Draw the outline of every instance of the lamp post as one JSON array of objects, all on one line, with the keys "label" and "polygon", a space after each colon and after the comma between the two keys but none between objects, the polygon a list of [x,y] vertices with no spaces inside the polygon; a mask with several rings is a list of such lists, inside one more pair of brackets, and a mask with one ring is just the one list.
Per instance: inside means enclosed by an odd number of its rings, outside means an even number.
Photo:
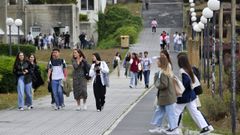
[{"label": "lamp post", "polygon": [[209,0],[207,4],[209,8],[213,11],[213,26],[212,39],[213,43],[212,48],[212,77],[211,75],[212,81],[212,93],[215,93],[215,53],[216,41],[215,37],[216,25],[215,27],[216,23],[216,11],[220,9],[220,2],[217,0]]},{"label": "lamp post", "polygon": [[237,122],[236,113],[236,41],[235,43],[236,37],[236,0],[231,0],[231,10],[232,8],[231,15],[231,41],[232,46],[231,53],[232,64],[231,71],[232,78],[231,101],[231,107],[232,125],[232,134],[235,135],[236,135],[236,126]]},{"label": "lamp post", "polygon": [[11,40],[11,27],[14,23],[14,20],[11,18],[7,18],[6,21],[6,23],[9,27],[9,55],[11,56],[12,55],[12,51]]},{"label": "lamp post", "polygon": [[[210,54],[208,53],[210,53],[209,49],[210,51],[209,38],[209,21],[213,16],[213,11],[209,8],[207,7],[203,9],[202,13],[205,18],[207,18],[207,29],[206,34],[207,32],[206,38],[207,52],[207,78],[208,76],[207,80],[208,88],[210,87],[209,78],[210,75],[208,74],[210,74],[209,71],[210,66],[209,61]],[[213,94],[213,91],[212,92]]]},{"label": "lamp post", "polygon": [[18,28],[18,53],[20,51],[19,47],[20,41],[20,26],[22,26],[22,20],[20,19],[16,19],[15,22],[15,24]]},{"label": "lamp post", "polygon": [[223,67],[223,5],[224,4],[220,3],[220,7],[219,20],[219,94],[222,99],[223,99],[223,89],[222,85],[223,81],[223,74],[222,76],[223,70],[222,71]]},{"label": "lamp post", "polygon": [[[204,65],[203,66],[204,74],[203,76],[204,80],[204,84],[206,81],[206,51],[207,53],[206,46],[206,37],[207,33],[206,35],[207,32],[205,28],[203,34],[204,35],[203,48],[203,61]],[[207,19],[203,16],[201,16],[200,20],[202,24],[203,22],[204,26],[205,27],[206,27],[207,21]]]}]

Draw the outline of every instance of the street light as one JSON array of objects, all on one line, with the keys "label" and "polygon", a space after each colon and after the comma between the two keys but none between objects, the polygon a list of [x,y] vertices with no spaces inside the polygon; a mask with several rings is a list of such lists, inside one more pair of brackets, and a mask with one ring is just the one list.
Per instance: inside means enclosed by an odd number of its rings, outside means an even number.
[{"label": "street light", "polygon": [[194,12],[195,10],[195,8],[190,8],[190,12]]},{"label": "street light", "polygon": [[[207,84],[208,88],[210,87],[209,78],[209,73],[210,75],[209,71],[210,73],[209,68],[210,68],[209,59],[210,55],[209,52],[210,54],[209,39],[209,19],[213,17],[213,11],[209,8],[207,7],[203,9],[202,13],[205,18],[207,18],[207,29],[206,34],[207,32],[206,38],[207,52]],[[212,93],[213,95],[213,90]]]},{"label": "street light", "polygon": [[207,4],[210,10],[211,9],[213,12],[213,27],[212,38],[213,44],[212,49],[213,47],[212,52],[212,92],[215,92],[215,53],[216,41],[215,36],[216,26],[215,28],[216,24],[215,26],[216,22],[216,10],[219,10],[220,8],[220,2],[217,0],[209,0]]},{"label": "street light", "polygon": [[189,0],[189,3],[193,3],[195,1],[193,0]]},{"label": "street light", "polygon": [[[206,32],[207,32],[205,28],[203,34],[204,38],[203,45],[203,50],[202,48],[203,52],[203,72],[204,70],[203,74],[204,73],[203,77],[204,79],[204,84],[206,81],[206,51],[207,53],[206,48],[206,34],[207,36]],[[204,27],[208,26],[206,25],[207,23],[207,18],[206,18],[203,16],[201,16],[200,21],[202,23],[206,26]]]},{"label": "street light", "polygon": [[190,7],[194,7],[195,5],[195,3],[191,3],[190,6]]},{"label": "street light", "polygon": [[14,23],[14,20],[11,18],[7,18],[6,21],[6,23],[9,27],[9,55],[11,56],[12,55],[12,51],[11,40],[11,27]]},{"label": "street light", "polygon": [[196,16],[192,16],[191,19],[192,22],[195,22],[197,20]]},{"label": "street light", "polygon": [[22,26],[22,20],[20,19],[16,19],[15,22],[15,24],[18,28],[18,53],[20,51],[19,47],[20,41],[20,26]]},{"label": "street light", "polygon": [[192,18],[194,16],[196,16],[196,12],[192,12],[191,14]]}]

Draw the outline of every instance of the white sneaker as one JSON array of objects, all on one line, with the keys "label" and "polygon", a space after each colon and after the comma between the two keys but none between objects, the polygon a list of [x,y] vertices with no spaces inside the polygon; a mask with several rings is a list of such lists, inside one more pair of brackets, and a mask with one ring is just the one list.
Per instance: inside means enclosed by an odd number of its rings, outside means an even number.
[{"label": "white sneaker", "polygon": [[80,111],[81,110],[81,106],[77,106],[76,111]]},{"label": "white sneaker", "polygon": [[163,132],[163,129],[160,127],[155,127],[157,128],[151,129],[148,131],[152,134],[157,134],[155,133],[159,134]]},{"label": "white sneaker", "polygon": [[30,107],[29,105],[27,109],[29,110],[33,109],[33,108],[32,104]]},{"label": "white sneaker", "polygon": [[83,110],[87,111],[85,110],[87,110],[87,105],[85,103],[83,106]]},{"label": "white sneaker", "polygon": [[179,128],[174,128],[176,129],[169,129],[162,131],[167,135],[179,135],[180,133],[178,129]]},{"label": "white sneaker", "polygon": [[98,112],[100,112],[99,108],[97,111]]},{"label": "white sneaker", "polygon": [[24,108],[23,107],[19,107],[18,110],[20,111],[24,111]]},{"label": "white sneaker", "polygon": [[212,125],[209,125],[208,128],[210,131],[210,132],[214,131],[214,129]]}]

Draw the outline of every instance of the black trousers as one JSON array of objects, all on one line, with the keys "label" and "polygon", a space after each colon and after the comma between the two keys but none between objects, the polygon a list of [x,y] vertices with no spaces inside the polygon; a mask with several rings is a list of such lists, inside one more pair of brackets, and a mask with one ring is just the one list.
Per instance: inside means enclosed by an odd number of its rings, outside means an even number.
[{"label": "black trousers", "polygon": [[99,109],[101,112],[103,105],[104,107],[105,102],[106,86],[104,86],[102,85],[100,75],[97,75],[94,82],[93,86],[95,99],[96,103],[96,107],[98,111]]}]

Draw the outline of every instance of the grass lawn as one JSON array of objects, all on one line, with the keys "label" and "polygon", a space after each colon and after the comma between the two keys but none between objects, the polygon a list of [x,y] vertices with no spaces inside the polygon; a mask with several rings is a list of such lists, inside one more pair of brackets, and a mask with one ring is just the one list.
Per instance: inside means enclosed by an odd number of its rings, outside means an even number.
[{"label": "grass lawn", "polygon": [[[87,58],[88,62],[91,63],[92,55],[94,52],[98,52],[100,55],[102,59],[106,61],[111,71],[112,69],[112,63],[113,57],[114,57],[116,52],[120,52],[123,58],[129,49],[125,49],[115,48],[113,49],[101,50],[95,49],[97,50],[83,50],[83,52]],[[1,109],[12,108],[16,108],[17,106],[17,93],[11,93],[7,94],[0,94],[0,111]],[[50,50],[43,50],[41,51],[37,51],[36,54],[37,61],[40,63],[45,63],[47,66],[47,63],[49,60],[51,52]],[[60,53],[61,57],[65,59],[68,65],[72,65],[71,64],[72,52],[72,50],[68,49],[62,49]],[[49,94],[47,88],[47,83],[45,83],[45,85],[40,87],[34,94],[34,99],[45,96]],[[69,77],[67,78],[71,78],[72,67],[70,66],[68,67]],[[49,102],[50,104],[50,101]]]}]

